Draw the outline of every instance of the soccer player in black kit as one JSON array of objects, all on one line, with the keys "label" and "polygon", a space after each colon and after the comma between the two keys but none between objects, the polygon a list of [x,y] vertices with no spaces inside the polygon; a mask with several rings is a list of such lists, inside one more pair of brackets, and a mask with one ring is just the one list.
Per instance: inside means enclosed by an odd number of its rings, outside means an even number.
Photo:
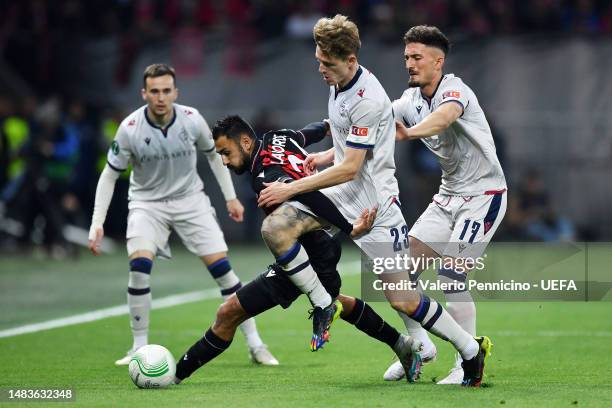
[{"label": "soccer player in black kit", "polygon": [[[277,181],[290,182],[306,175],[302,163],[308,153],[303,148],[324,138],[329,129],[326,122],[313,123],[298,131],[286,129],[269,132],[258,138],[248,123],[238,116],[229,116],[215,123],[213,134],[217,151],[222,157],[224,164],[236,173],[241,174],[248,171],[252,178],[252,187],[257,194],[265,187],[265,183]],[[203,337],[199,340],[178,360],[175,380],[177,384],[224,351],[230,346],[236,330],[240,323],[278,305],[287,308],[302,293],[277,266],[271,265],[269,269],[238,290],[219,307],[215,320]],[[322,284],[332,297],[342,304],[340,317],[361,331],[391,347],[407,370],[414,371],[419,360],[416,355],[422,345],[410,337],[400,333],[386,322],[368,305],[361,299],[340,294],[341,279],[336,269],[341,253],[340,244],[324,231],[318,230],[303,234],[298,240],[308,254],[311,264]],[[306,204],[316,215],[348,234],[357,235],[367,232],[373,223],[377,211],[365,212],[355,225],[350,224],[322,193],[316,191],[297,196],[292,199]]]}]

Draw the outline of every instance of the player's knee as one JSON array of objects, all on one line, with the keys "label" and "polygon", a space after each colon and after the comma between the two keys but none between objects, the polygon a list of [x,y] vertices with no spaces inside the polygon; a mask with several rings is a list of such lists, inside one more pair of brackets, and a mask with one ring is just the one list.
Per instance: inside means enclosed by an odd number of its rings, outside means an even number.
[{"label": "player's knee", "polygon": [[270,215],[264,219],[261,229],[261,233],[264,240],[268,246],[272,249],[274,249],[283,244],[289,241],[291,238],[290,234],[287,233],[286,228],[286,222],[280,217]]},{"label": "player's knee", "polygon": [[389,302],[393,309],[399,312],[402,312],[408,315],[412,315],[417,309],[419,305],[419,300],[393,300]]},{"label": "player's knee", "polygon": [[220,305],[217,311],[216,322],[219,325],[225,327],[235,327],[248,318],[247,314],[240,304],[236,295],[234,293]]}]

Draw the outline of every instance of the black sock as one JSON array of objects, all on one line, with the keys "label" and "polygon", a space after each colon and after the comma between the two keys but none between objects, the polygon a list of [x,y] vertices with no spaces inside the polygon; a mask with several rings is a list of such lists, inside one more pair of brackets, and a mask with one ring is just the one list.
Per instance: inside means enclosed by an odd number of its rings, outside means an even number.
[{"label": "black sock", "polygon": [[344,320],[353,325],[368,335],[382,342],[386,343],[389,347],[393,348],[399,338],[400,334],[395,328],[391,326],[366,303],[360,299],[356,298],[355,306],[349,315]]},{"label": "black sock", "polygon": [[182,380],[190,376],[191,374],[202,366],[222,353],[230,346],[231,341],[224,341],[213,333],[212,329],[209,328],[205,335],[192,346],[180,359],[177,364],[176,371],[176,377]]}]

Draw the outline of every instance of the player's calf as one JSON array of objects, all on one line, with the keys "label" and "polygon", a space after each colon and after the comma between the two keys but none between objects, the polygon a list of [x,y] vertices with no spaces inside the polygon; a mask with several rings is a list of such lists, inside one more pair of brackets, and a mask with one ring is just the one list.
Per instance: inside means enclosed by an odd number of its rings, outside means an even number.
[{"label": "player's calf", "polygon": [[230,346],[237,328],[240,324],[249,317],[240,304],[236,295],[232,295],[219,307],[217,313],[215,321],[202,338],[192,345],[189,349],[177,362],[175,383],[177,384],[201,367],[224,352]]}]

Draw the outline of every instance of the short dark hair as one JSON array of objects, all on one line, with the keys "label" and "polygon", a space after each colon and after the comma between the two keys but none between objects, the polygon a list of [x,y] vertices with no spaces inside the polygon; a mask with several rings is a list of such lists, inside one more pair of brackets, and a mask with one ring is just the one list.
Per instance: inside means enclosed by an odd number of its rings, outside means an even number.
[{"label": "short dark hair", "polygon": [[237,140],[241,134],[245,134],[252,139],[256,137],[255,133],[251,126],[243,118],[238,115],[229,115],[217,121],[213,127],[212,131],[213,139],[216,140],[221,136],[225,136],[230,139]]},{"label": "short dark hair", "polygon": [[412,43],[421,43],[427,46],[435,47],[443,51],[445,55],[449,52],[451,45],[447,37],[435,26],[419,25],[411,28],[406,32],[403,39],[405,44]]},{"label": "short dark hair", "polygon": [[143,74],[143,85],[146,89],[146,82],[147,78],[153,78],[168,75],[172,76],[174,83],[176,87],[176,76],[174,68],[166,64],[153,64],[146,67]]}]

